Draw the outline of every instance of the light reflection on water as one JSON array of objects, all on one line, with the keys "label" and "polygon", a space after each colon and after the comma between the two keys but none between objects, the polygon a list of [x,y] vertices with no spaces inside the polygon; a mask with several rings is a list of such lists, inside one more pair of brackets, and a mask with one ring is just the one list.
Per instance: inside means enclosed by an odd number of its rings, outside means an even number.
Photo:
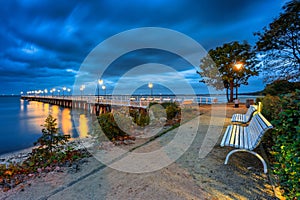
[{"label": "light reflection on water", "polygon": [[[63,108],[56,105],[51,105],[47,103],[44,103],[32,101],[25,104],[25,107],[27,107],[26,111],[26,115],[30,118],[29,121],[29,125],[37,131],[37,132],[41,130],[41,125],[45,123],[44,122],[47,116],[51,114],[57,121],[58,126],[60,129],[61,133],[70,135],[75,138],[78,134],[81,138],[88,136],[88,128],[89,120],[88,118],[85,114],[76,112],[79,116],[79,118],[76,117],[78,116],[73,116],[74,119],[73,118],[72,120],[71,109],[69,108]],[[74,122],[73,120],[76,119],[79,121],[75,123]],[[74,124],[78,125],[77,129]],[[79,133],[76,132],[78,131]]]},{"label": "light reflection on water", "polygon": [[88,136],[89,126],[91,122],[91,116],[80,111],[80,112],[71,113],[71,109],[67,108],[63,108],[56,105],[50,105],[50,104],[32,101],[28,102],[29,101],[20,100],[19,97],[8,97],[4,98],[0,98],[0,126],[3,127],[0,133],[0,154],[19,150],[33,146],[33,144],[42,133],[41,130],[46,118],[50,114],[57,119],[57,124],[61,133],[71,135],[72,138],[80,137],[81,138]]}]

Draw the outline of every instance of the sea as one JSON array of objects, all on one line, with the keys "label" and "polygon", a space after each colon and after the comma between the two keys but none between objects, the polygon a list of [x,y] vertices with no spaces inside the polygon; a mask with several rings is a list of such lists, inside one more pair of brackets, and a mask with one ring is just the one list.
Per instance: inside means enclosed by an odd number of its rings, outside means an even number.
[{"label": "sea", "polygon": [[69,134],[73,138],[86,138],[89,132],[89,127],[91,119],[86,113],[73,112],[68,108],[63,108],[56,105],[52,105],[45,103],[21,100],[19,96],[0,96],[0,155],[32,147],[37,140],[42,134],[42,126],[45,122],[46,117],[50,114],[57,119],[57,126],[59,127],[59,131],[63,134]]},{"label": "sea", "polygon": [[[47,116],[50,114],[57,119],[57,123],[59,130],[62,134],[69,134],[73,138],[84,138],[88,136],[89,132],[89,128],[93,122],[94,118],[87,113],[81,112],[74,112],[69,108],[65,108],[40,102],[20,100],[20,96],[0,96],[0,156],[4,154],[32,147],[34,143],[42,134],[42,126]],[[256,96],[239,95],[240,102],[244,103],[248,99],[256,99]],[[225,95],[217,95],[218,103],[225,103],[226,99]]]}]

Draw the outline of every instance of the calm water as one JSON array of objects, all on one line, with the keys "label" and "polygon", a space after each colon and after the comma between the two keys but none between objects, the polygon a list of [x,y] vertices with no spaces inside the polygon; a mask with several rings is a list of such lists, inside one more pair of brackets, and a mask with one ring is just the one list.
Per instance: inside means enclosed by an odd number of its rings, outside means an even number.
[{"label": "calm water", "polygon": [[20,100],[20,97],[0,97],[0,155],[5,153],[23,149],[33,146],[33,143],[42,135],[41,129],[42,129],[41,125],[44,124],[46,117],[50,114],[57,119],[58,126],[61,132],[65,134],[71,134],[72,137],[86,137],[88,133],[88,129],[89,119],[85,114],[75,114],[71,115],[71,110],[67,108],[62,108],[58,106],[46,104],[38,102],[31,102]]}]

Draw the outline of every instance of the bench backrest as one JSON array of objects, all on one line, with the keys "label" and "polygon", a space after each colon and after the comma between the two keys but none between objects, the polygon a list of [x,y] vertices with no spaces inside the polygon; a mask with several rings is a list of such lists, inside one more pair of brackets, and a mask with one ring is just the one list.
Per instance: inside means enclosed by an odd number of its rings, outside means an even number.
[{"label": "bench backrest", "polygon": [[257,111],[256,107],[252,105],[251,104],[247,111],[245,115],[246,121],[250,121],[249,120],[251,117],[253,113]]},{"label": "bench backrest", "polygon": [[267,130],[273,128],[272,124],[260,113],[257,113],[257,114],[253,116],[250,122],[249,126],[246,127],[248,136],[249,138],[249,149],[252,150],[256,148],[259,144],[262,138],[262,137]]}]

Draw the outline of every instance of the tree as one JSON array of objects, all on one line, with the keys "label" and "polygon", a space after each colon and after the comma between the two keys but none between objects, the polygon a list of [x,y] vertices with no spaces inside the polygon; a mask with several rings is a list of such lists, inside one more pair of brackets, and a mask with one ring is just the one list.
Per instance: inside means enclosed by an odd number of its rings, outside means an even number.
[{"label": "tree", "polygon": [[292,0],[286,4],[283,8],[284,12],[279,15],[272,23],[270,23],[268,28],[264,28],[262,33],[258,32],[254,34],[258,36],[259,38],[256,44],[255,48],[257,52],[260,52],[263,60],[263,64],[262,69],[265,73],[267,82],[271,82],[275,80],[288,80],[295,81],[299,80],[300,72],[300,50],[299,46],[300,42],[300,0]]},{"label": "tree", "polygon": [[53,151],[54,151],[60,146],[58,145],[62,145],[66,143],[70,137],[70,135],[64,135],[60,133],[59,134],[59,129],[57,127],[56,119],[51,116],[53,115],[49,115],[46,119],[44,125],[42,125],[43,129],[42,130],[42,136],[38,139],[39,140],[33,144],[35,145],[39,144],[41,145],[37,148],[46,155],[50,154],[51,155]]},{"label": "tree", "polygon": [[264,90],[263,89],[263,94],[269,94],[275,96],[281,94],[285,94],[290,93],[296,91],[296,89],[300,90],[300,82],[290,82],[286,80],[277,80],[271,83],[272,84],[267,84]]},{"label": "tree", "polygon": [[[258,75],[256,64],[256,57],[255,53],[251,49],[251,47],[246,41],[241,44],[236,41],[230,43],[224,44],[222,47],[218,47],[209,51],[207,56],[201,59],[200,67],[201,71],[197,72],[204,79],[200,82],[204,82],[210,85],[219,90],[226,88],[226,94],[228,102],[232,102],[233,98],[234,86],[236,89],[236,98],[238,98],[237,94],[237,90],[242,84],[247,85],[248,83],[248,78],[251,76]],[[228,97],[228,89],[230,92],[230,97]]]}]

